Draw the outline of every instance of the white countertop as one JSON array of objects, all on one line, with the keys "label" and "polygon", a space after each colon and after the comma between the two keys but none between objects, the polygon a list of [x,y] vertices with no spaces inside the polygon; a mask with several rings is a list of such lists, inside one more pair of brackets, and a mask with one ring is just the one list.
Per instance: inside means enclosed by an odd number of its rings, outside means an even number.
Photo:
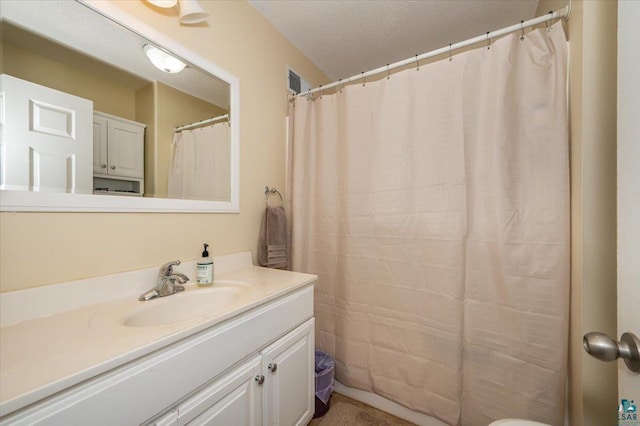
[{"label": "white countertop", "polygon": [[[96,295],[79,297],[83,301],[64,302],[73,308],[60,312],[49,313],[42,307],[48,303],[55,312],[56,301],[50,299],[52,293],[63,299],[66,291],[74,291],[74,285],[67,284],[2,294],[2,308],[17,305],[29,295],[39,316],[12,323],[20,315],[17,310],[13,318],[4,317],[5,326],[0,327],[0,415],[5,415],[66,388],[138,358],[311,283],[318,277],[312,275],[252,266],[250,254],[243,253],[241,259],[237,255],[227,256],[235,262],[233,267],[224,267],[225,257],[216,258],[217,267],[213,287],[238,287],[239,298],[213,313],[173,324],[143,327],[127,327],[123,321],[132,314],[158,303],[170,303],[173,299],[207,289],[188,283],[185,291],[175,295],[144,302],[137,301],[138,294],[153,287],[154,282],[132,284],[124,283],[127,287],[116,298],[95,303]],[[136,271],[97,279],[113,287],[115,281],[127,281],[129,275],[139,273]],[[193,270],[191,277],[195,278],[195,266],[187,262],[184,269],[177,267],[179,271]],[[83,280],[81,288],[86,293],[93,280]],[[96,283],[93,293],[104,290],[104,285]],[[88,300],[94,303],[78,306]]]}]

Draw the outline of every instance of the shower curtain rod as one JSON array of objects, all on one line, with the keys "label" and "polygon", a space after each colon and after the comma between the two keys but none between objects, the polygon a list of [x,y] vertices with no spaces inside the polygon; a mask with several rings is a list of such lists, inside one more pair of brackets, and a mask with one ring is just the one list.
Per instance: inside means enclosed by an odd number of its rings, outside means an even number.
[{"label": "shower curtain rod", "polygon": [[411,64],[415,64],[419,67],[419,61],[447,53],[475,44],[482,42],[489,42],[493,39],[504,35],[556,19],[563,18],[568,19],[570,11],[570,5],[556,11],[551,11],[545,15],[525,21],[521,21],[520,23],[476,37],[444,47],[410,58],[365,72],[325,85],[299,93],[294,97],[303,96],[308,96],[321,91],[343,85],[351,82],[365,79],[367,77],[385,72]]},{"label": "shower curtain rod", "polygon": [[183,130],[187,130],[206,124],[212,123],[218,121],[225,120],[229,119],[229,114],[225,114],[219,116],[210,118],[196,122],[177,127],[176,126],[173,130],[174,132],[178,132]]}]

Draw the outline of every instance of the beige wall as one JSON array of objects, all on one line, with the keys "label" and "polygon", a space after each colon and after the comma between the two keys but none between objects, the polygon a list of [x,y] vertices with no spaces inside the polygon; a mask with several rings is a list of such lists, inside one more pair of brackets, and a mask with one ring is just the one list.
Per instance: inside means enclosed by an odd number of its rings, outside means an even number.
[{"label": "beige wall", "polygon": [[156,134],[157,140],[155,196],[160,197],[166,197],[168,190],[168,176],[172,142],[174,133],[172,129],[177,126],[194,122],[228,113],[227,110],[184,93],[161,83],[157,83],[157,106],[158,110]]},{"label": "beige wall", "polygon": [[129,87],[115,83],[109,80],[98,77],[95,73],[89,73],[25,50],[9,43],[4,43],[2,51],[3,58],[2,65],[2,72],[22,79],[81,97],[92,100],[94,104],[94,110],[133,120],[135,119],[135,91]]},{"label": "beige wall", "polygon": [[156,99],[156,82],[153,82],[136,91],[135,98],[136,103],[135,120],[146,124],[144,139],[144,196],[154,196],[156,189],[155,185],[156,179],[156,124],[157,120]]},{"label": "beige wall", "polygon": [[200,3],[211,13],[207,26],[180,27],[177,16],[155,12],[145,2],[135,1],[116,2],[122,8],[237,76],[240,81],[241,123],[240,214],[170,214],[4,213],[0,214],[0,291],[6,291],[154,266],[172,259],[192,260],[200,256],[202,242],[212,244],[214,256],[251,250],[255,257],[261,213],[264,206],[264,185],[285,189],[285,118],[287,110],[286,67],[287,63],[314,85],[326,83],[327,77],[295,48],[246,2],[234,1],[209,1]]},{"label": "beige wall", "polygon": [[[605,364],[590,357],[583,349],[581,336],[590,331],[603,331],[615,337],[616,331],[616,163],[616,56],[617,6],[615,1],[575,0],[572,4],[570,19],[567,26],[570,45],[571,161],[572,221],[572,279],[569,372],[569,412],[572,425],[595,425],[616,424],[617,388],[616,363]],[[540,0],[537,15],[564,7],[568,2],[564,0]]]}]

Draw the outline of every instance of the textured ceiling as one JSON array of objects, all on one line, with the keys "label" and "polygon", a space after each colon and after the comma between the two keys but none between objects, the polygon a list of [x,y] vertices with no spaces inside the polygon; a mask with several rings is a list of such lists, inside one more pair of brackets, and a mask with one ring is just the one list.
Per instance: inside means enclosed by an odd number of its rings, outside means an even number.
[{"label": "textured ceiling", "polygon": [[335,81],[419,54],[517,23],[534,17],[539,0],[323,0],[250,0],[248,1],[290,41],[303,52],[330,78]]}]

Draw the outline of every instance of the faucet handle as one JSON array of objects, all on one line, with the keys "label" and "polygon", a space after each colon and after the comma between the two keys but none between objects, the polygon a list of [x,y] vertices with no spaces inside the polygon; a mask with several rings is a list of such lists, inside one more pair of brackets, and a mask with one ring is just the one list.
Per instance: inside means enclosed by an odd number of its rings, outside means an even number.
[{"label": "faucet handle", "polygon": [[168,276],[172,274],[173,272],[173,266],[176,266],[181,264],[180,260],[174,260],[176,261],[172,261],[168,262],[161,266],[159,273],[160,276]]}]

